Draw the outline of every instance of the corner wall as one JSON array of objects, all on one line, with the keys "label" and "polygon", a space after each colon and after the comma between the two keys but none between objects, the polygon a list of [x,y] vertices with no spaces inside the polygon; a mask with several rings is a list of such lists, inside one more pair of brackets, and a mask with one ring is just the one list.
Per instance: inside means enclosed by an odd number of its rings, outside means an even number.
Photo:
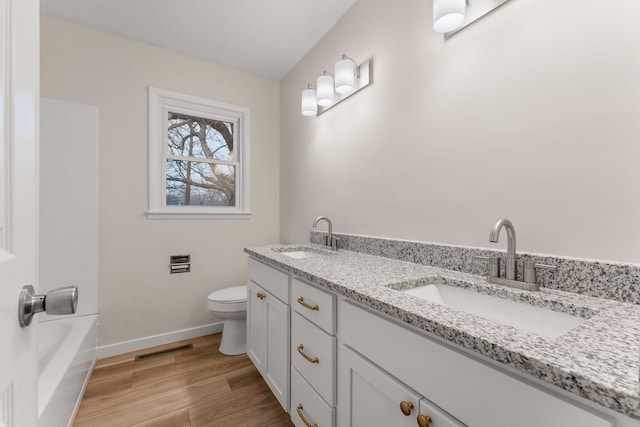
[{"label": "corner wall", "polygon": [[[625,262],[640,263],[640,119],[640,25],[640,1],[619,0],[614,7],[596,0],[513,0],[447,40],[431,30],[431,1],[407,0],[400,3],[383,0],[360,0],[291,72],[281,83],[281,242],[306,242],[315,216],[328,215],[338,232],[499,249],[506,249],[506,235],[497,246],[488,242],[489,229],[498,218],[510,218],[517,229],[519,251]],[[343,52],[358,61],[373,59],[373,84],[317,118],[307,118],[300,115],[300,92],[325,69],[330,69]]]},{"label": "corner wall", "polygon": [[[279,82],[242,72],[47,16],[41,16],[41,92],[44,97],[97,106],[99,117],[99,141],[98,146],[99,170],[98,209],[100,346],[211,324],[216,321],[206,309],[206,297],[210,292],[227,286],[245,283],[247,262],[243,247],[278,242],[279,231]],[[147,220],[145,214],[148,207],[148,130],[147,89],[148,85],[248,107],[251,111],[251,219],[234,221],[214,220]],[[187,274],[169,275],[169,256],[178,254],[192,254],[192,272]]]}]

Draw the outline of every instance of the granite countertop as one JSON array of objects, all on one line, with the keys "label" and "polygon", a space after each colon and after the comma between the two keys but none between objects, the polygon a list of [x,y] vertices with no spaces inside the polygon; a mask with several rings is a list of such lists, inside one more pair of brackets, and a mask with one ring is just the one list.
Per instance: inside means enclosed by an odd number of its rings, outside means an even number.
[{"label": "granite countertop", "polygon": [[[282,250],[314,247],[309,244],[275,245],[245,248],[245,252],[258,259],[381,312],[522,372],[636,419],[640,419],[640,306],[543,288],[537,292],[526,291],[489,284],[485,277],[343,250],[310,258],[296,259],[280,254]],[[557,338],[549,338],[501,324],[451,308],[427,301],[398,291],[416,286],[435,277],[478,291],[587,318],[585,322]]]}]

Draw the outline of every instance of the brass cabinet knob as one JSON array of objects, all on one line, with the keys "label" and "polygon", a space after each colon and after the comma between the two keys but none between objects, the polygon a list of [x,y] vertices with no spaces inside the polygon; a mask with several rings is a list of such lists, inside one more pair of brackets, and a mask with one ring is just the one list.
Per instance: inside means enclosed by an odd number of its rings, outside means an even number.
[{"label": "brass cabinet knob", "polygon": [[411,402],[403,401],[401,401],[400,406],[400,408],[402,412],[405,416],[409,416],[414,406]]},{"label": "brass cabinet knob", "polygon": [[420,414],[417,417],[417,422],[419,426],[420,427],[429,427],[429,426],[432,421],[431,417],[427,415],[427,416]]},{"label": "brass cabinet knob", "polygon": [[261,292],[257,292],[256,297],[262,300],[267,296],[265,294]]}]

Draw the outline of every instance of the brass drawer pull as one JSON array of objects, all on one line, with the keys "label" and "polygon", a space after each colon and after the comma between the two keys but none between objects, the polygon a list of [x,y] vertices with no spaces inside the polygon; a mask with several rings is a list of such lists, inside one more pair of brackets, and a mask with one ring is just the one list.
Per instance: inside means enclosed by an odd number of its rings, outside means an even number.
[{"label": "brass drawer pull", "polygon": [[405,416],[409,416],[414,406],[411,402],[403,401],[401,401],[400,404],[400,408],[402,412]]},{"label": "brass drawer pull", "polygon": [[312,306],[304,302],[304,301],[303,297],[299,297],[297,300],[297,302],[306,308],[313,311],[319,311],[319,306],[317,305]]},{"label": "brass drawer pull", "polygon": [[304,423],[307,427],[318,427],[318,425],[316,423],[312,424],[308,421],[302,412],[303,408],[303,404],[299,404],[296,409],[298,414]]},{"label": "brass drawer pull", "polygon": [[417,417],[417,422],[419,426],[420,427],[429,427],[432,421],[431,417],[427,415],[427,416],[420,414]]},{"label": "brass drawer pull", "polygon": [[267,296],[265,294],[261,292],[257,292],[256,297],[262,300]]},{"label": "brass drawer pull", "polygon": [[308,361],[311,363],[318,364],[319,364],[319,359],[316,357],[312,358],[303,351],[304,349],[303,345],[301,343],[297,348],[298,352]]}]

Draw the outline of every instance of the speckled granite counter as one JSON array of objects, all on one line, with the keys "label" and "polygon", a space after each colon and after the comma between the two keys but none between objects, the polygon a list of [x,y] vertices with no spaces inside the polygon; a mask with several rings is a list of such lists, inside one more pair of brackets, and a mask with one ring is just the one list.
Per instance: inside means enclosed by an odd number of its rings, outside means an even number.
[{"label": "speckled granite counter", "polygon": [[[539,379],[636,419],[640,419],[640,306],[547,289],[536,292],[524,291],[488,284],[484,277],[343,250],[324,256],[296,259],[283,255],[278,251],[309,245],[272,245],[259,247],[244,248],[246,253],[273,266],[278,267],[336,293],[347,297],[393,317]],[[494,322],[402,293],[397,290],[413,287],[435,276],[486,293],[588,318],[586,322],[557,338],[546,338]]]}]

